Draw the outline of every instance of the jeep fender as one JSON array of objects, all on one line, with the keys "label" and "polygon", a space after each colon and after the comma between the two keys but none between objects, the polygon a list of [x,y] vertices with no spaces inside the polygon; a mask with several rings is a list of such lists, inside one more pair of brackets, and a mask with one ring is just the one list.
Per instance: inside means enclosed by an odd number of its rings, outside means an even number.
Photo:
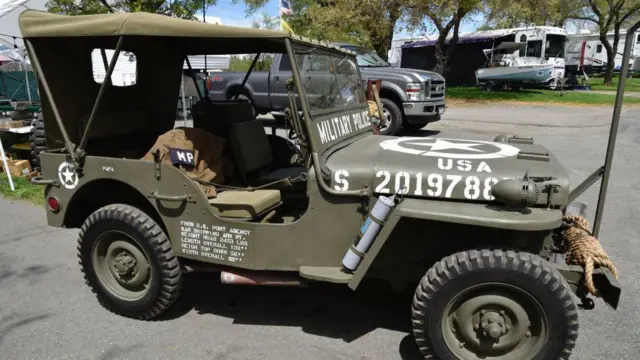
[{"label": "jeep fender", "polygon": [[553,209],[527,208],[518,211],[512,210],[507,210],[496,204],[467,203],[433,200],[404,198],[390,213],[377,237],[347,284],[354,291],[358,286],[401,218],[409,218],[493,228],[523,231],[541,231],[555,229],[562,225],[562,211]]}]

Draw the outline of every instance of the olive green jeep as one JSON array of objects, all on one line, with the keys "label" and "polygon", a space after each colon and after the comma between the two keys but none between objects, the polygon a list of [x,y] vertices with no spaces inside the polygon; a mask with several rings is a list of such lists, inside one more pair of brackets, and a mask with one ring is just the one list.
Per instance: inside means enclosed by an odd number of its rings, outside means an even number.
[{"label": "olive green jeep", "polygon": [[[302,285],[318,281],[345,285],[356,291],[364,279],[383,279],[401,295],[407,288],[415,294],[407,316],[420,351],[429,359],[552,359],[569,357],[578,336],[578,310],[573,295],[590,304],[583,266],[562,260],[567,250],[567,209],[601,171],[571,191],[568,174],[555,155],[529,138],[502,136],[490,141],[374,135],[364,85],[352,52],[283,32],[213,25],[140,12],[76,16],[64,16],[27,9],[18,21],[39,80],[47,148],[39,153],[42,174],[31,181],[45,186],[47,224],[53,227],[79,228],[78,252],[82,272],[101,304],[111,312],[138,319],[150,319],[168,309],[178,297],[184,273],[191,271],[218,271],[222,284],[271,285]],[[288,138],[269,135],[244,100],[212,101],[203,93],[194,108],[193,127],[176,128],[176,107],[184,72],[196,81],[187,56],[202,54],[246,54],[285,53],[294,76],[279,80],[288,90],[287,120],[291,127]],[[591,277],[604,301],[617,308],[621,289],[608,267],[596,266]],[[112,78],[116,62],[126,52],[136,55],[136,83],[115,83]],[[97,48],[107,70],[101,85],[93,76],[91,55]],[[110,60],[103,49],[114,49]]]}]

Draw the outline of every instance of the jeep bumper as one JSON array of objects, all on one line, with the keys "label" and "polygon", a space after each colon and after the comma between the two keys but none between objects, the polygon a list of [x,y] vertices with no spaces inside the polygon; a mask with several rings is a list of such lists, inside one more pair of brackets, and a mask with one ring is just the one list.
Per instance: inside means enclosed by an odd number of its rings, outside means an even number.
[{"label": "jeep bumper", "polygon": [[[593,282],[596,289],[600,294],[605,303],[615,309],[617,309],[621,293],[620,284],[608,268],[595,268],[593,272]],[[566,279],[574,293],[585,302],[587,291],[584,284],[584,270],[581,266],[561,264],[555,263],[554,265]]]},{"label": "jeep bumper", "polygon": [[404,113],[406,118],[409,123],[414,124],[427,123],[439,120],[441,115],[445,113],[446,109],[446,104],[444,98],[439,98],[441,99],[416,102],[405,102],[402,104]]}]

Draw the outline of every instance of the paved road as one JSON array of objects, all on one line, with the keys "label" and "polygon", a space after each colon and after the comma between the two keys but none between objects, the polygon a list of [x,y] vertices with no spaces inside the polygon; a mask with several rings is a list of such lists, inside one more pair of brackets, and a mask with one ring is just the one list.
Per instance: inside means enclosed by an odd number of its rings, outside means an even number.
[{"label": "paved road", "polygon": [[[290,289],[221,287],[212,276],[202,275],[188,279],[184,296],[171,313],[158,321],[140,322],[111,315],[102,309],[82,281],[76,259],[75,230],[63,230],[46,227],[43,209],[0,199],[0,356],[3,360],[22,359],[216,359],[223,360],[288,359],[393,359],[414,360],[419,358],[409,331],[406,303],[354,294],[337,287],[324,287],[306,290]],[[640,223],[637,219],[640,211],[638,146],[640,142],[639,109],[624,113],[601,236],[604,245],[622,274],[623,297],[618,312],[611,310],[598,300],[596,310],[580,312],[581,330],[574,358],[579,360],[636,359],[640,350],[640,311],[640,283],[635,278],[640,272],[638,238]],[[430,125],[417,136],[466,136],[478,139],[490,139],[499,133],[518,133],[531,136],[554,151],[571,171],[573,184],[584,178],[603,161],[611,109],[520,107],[450,109],[442,122]],[[598,188],[593,188],[581,198],[594,207]],[[509,121],[527,125],[506,125],[496,121]]]}]

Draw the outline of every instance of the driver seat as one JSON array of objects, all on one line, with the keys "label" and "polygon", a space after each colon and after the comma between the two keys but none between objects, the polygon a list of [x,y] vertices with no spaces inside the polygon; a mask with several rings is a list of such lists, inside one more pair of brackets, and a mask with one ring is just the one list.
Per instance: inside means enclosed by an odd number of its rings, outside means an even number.
[{"label": "driver seat", "polygon": [[274,167],[274,157],[268,137],[262,124],[256,120],[231,123],[229,127],[228,139],[231,150],[236,161],[237,170],[245,185],[250,186],[259,186],[280,181],[284,182],[274,184],[272,188],[284,189],[289,188],[283,180],[288,178],[292,180],[295,188],[301,184],[306,187],[306,181],[294,181],[302,176],[306,169],[300,166],[278,167]]}]

